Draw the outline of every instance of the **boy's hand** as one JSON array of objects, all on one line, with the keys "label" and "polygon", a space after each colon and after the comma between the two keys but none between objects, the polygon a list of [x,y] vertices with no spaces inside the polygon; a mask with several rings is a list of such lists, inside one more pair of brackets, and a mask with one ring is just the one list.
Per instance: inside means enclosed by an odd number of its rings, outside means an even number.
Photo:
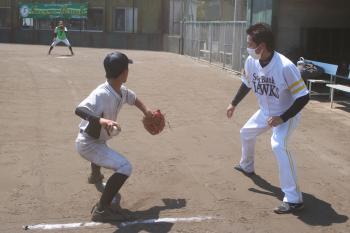
[{"label": "boy's hand", "polygon": [[232,117],[234,113],[235,108],[232,104],[228,104],[230,105],[227,107],[227,116],[229,119],[232,118]]},{"label": "boy's hand", "polygon": [[113,126],[116,126],[120,132],[121,130],[121,129],[120,125],[116,122],[108,119],[102,118],[100,118],[100,121],[99,121],[102,127],[106,130],[108,135],[111,136],[110,133],[113,129]]},{"label": "boy's hand", "polygon": [[147,109],[144,114],[146,118],[147,117],[152,117],[153,116],[153,112],[151,110]]}]

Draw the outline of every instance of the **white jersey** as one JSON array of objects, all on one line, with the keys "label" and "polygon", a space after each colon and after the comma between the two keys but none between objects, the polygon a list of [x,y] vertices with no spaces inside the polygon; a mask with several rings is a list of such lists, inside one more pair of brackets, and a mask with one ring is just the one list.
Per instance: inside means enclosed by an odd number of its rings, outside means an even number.
[{"label": "white jersey", "polygon": [[253,90],[258,100],[261,111],[268,116],[280,116],[291,106],[296,99],[309,93],[297,67],[287,58],[278,52],[274,52],[273,58],[267,66],[263,67],[260,65],[259,60],[255,60],[250,55],[245,62],[245,73],[242,77],[242,81],[250,88]]},{"label": "white jersey", "polygon": [[[120,96],[107,81],[100,85],[94,90],[93,90],[89,96],[80,103],[78,107],[85,107],[99,116],[107,119],[115,121],[117,120],[117,116],[122,107],[123,104],[127,103],[130,105],[134,105],[136,100],[136,94],[132,91],[126,87],[122,85],[121,90],[122,95]],[[113,137],[108,135],[106,130],[103,128],[101,128],[99,140],[104,141],[111,139]],[[85,120],[82,120],[79,126],[80,130],[84,131],[88,126],[89,122]]]}]

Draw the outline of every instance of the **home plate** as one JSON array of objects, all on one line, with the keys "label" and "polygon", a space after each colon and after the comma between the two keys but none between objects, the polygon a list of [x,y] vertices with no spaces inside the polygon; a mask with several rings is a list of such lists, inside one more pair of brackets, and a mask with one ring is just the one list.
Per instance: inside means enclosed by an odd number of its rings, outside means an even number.
[{"label": "home plate", "polygon": [[[132,221],[122,222],[118,223],[118,227],[121,228],[133,225],[142,224],[149,224],[166,223],[187,222],[199,222],[212,220],[217,218],[209,216],[198,216],[196,217],[192,217],[174,218],[170,217],[154,219],[149,219]],[[43,230],[64,229],[72,229],[76,228],[93,227],[105,224],[107,223],[91,222],[82,222],[80,223],[73,223],[51,224],[43,224],[29,225],[23,226],[24,231],[25,230]]]},{"label": "home plate", "polygon": [[66,58],[70,58],[73,56],[71,55],[62,55],[60,56],[56,56],[56,58],[61,58],[62,59]]}]

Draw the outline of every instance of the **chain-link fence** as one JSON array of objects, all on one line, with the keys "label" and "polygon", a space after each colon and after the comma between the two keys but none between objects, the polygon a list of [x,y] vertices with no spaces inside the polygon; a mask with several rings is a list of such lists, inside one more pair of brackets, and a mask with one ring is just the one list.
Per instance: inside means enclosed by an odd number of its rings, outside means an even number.
[{"label": "chain-link fence", "polygon": [[183,43],[184,54],[198,59],[207,61],[211,63],[233,71],[239,71],[243,68],[246,55],[246,21],[222,21],[212,22],[214,21],[200,22],[185,22],[183,25],[183,36],[184,40]]}]

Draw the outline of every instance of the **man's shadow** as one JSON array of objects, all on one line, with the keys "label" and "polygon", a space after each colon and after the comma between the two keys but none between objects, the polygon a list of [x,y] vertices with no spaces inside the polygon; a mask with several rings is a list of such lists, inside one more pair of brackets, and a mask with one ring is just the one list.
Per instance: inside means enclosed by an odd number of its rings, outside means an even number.
[{"label": "man's shadow", "polygon": [[[170,231],[174,224],[170,222],[156,222],[160,215],[160,212],[164,210],[177,209],[182,208],[186,206],[186,199],[162,199],[164,205],[158,206],[154,206],[146,210],[140,211],[130,211],[126,209],[122,209],[120,206],[120,201],[121,197],[120,194],[117,194],[112,203],[113,208],[119,212],[126,217],[124,221],[113,222],[109,223],[119,228],[113,233],[136,233],[140,232],[159,233],[166,233]],[[103,185],[99,184],[95,184],[98,191],[103,191]]]},{"label": "man's shadow", "polygon": [[[348,220],[348,216],[339,214],[333,209],[330,203],[324,201],[319,199],[312,195],[307,193],[303,193],[303,198],[305,205],[305,209],[299,212],[294,213],[300,220],[309,225],[316,226],[328,226],[334,223],[343,223]],[[277,198],[282,201],[283,197],[283,194],[280,188],[272,185],[264,179],[258,175],[254,175],[250,177],[255,184],[265,190],[260,190],[253,188],[249,188],[250,191],[262,194],[273,196]]]}]

